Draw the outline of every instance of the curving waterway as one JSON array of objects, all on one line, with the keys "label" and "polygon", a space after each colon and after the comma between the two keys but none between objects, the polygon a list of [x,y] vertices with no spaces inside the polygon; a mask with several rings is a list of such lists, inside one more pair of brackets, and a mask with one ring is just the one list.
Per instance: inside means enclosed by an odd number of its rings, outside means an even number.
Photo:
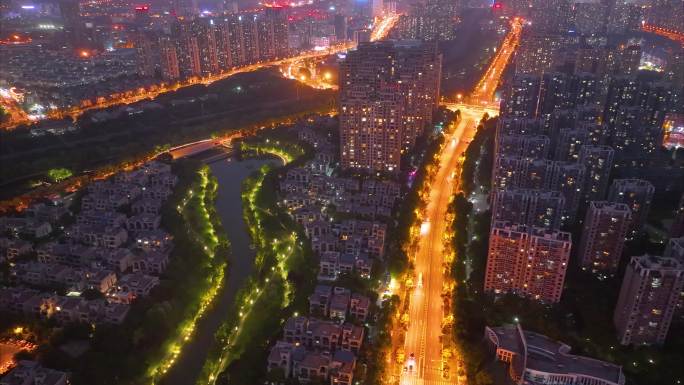
[{"label": "curving waterway", "polygon": [[190,341],[182,350],[176,362],[171,368],[161,383],[165,385],[194,385],[200,373],[206,358],[207,352],[214,342],[214,335],[232,307],[233,302],[238,291],[252,273],[255,253],[250,247],[251,241],[244,222],[241,194],[242,182],[263,165],[269,163],[282,165],[282,160],[274,158],[250,159],[240,161],[225,159],[209,164],[212,173],[217,179],[219,187],[216,202],[216,209],[231,245],[228,273],[224,285],[215,300],[215,305],[206,312],[204,317],[198,322],[195,333]]}]

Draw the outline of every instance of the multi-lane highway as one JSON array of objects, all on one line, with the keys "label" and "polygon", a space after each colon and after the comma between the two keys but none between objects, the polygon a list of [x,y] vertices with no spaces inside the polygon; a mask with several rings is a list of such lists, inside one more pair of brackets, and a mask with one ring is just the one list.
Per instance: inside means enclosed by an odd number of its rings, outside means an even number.
[{"label": "multi-lane highway", "polygon": [[[439,156],[439,167],[428,197],[425,217],[421,228],[417,254],[413,258],[416,280],[416,284],[409,299],[409,323],[404,342],[404,350],[407,361],[401,365],[400,385],[436,385],[459,384],[456,365],[459,360],[454,357],[447,362],[443,360],[441,335],[444,315],[442,294],[446,294],[443,289],[446,271],[444,264],[444,242],[443,235],[447,233],[449,224],[445,219],[451,196],[456,192],[457,184],[454,178],[460,174],[460,159],[470,141],[476,132],[479,121],[485,112],[491,116],[499,114],[494,102],[494,92],[502,74],[518,43],[522,26],[521,20],[516,19],[493,60],[468,100],[470,104],[458,103],[445,104],[449,109],[460,110],[460,119],[452,133],[447,135],[446,144]],[[445,365],[449,367],[448,371],[444,370]]]},{"label": "multi-lane highway", "polygon": [[439,158],[439,168],[428,199],[425,220],[422,226],[418,250],[414,260],[415,272],[417,283],[410,297],[409,314],[409,326],[406,336],[404,349],[407,357],[415,356],[415,368],[402,368],[401,385],[456,384],[454,367],[448,372],[443,371],[445,363],[442,359],[442,343],[440,337],[442,333],[443,307],[442,293],[445,273],[443,263],[444,248],[443,237],[449,225],[445,219],[451,196],[454,192],[455,182],[454,178],[458,170],[460,157],[467,145],[467,138],[471,138],[475,133],[477,124],[482,115],[481,110],[461,110],[461,118],[452,134],[447,136],[446,145]]}]

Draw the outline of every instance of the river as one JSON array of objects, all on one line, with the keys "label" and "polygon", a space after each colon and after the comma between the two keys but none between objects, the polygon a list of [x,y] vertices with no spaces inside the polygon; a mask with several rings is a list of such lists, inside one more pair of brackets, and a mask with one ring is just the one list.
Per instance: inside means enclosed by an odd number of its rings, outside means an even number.
[{"label": "river", "polygon": [[214,342],[215,333],[231,308],[236,294],[248,278],[252,274],[255,251],[250,248],[251,241],[243,220],[241,192],[242,182],[261,166],[268,163],[282,164],[280,160],[274,159],[250,159],[239,161],[229,158],[209,164],[212,174],[217,178],[219,187],[216,202],[216,210],[219,215],[231,245],[231,250],[228,273],[224,285],[215,300],[215,304],[197,324],[196,331],[189,343],[183,348],[176,362],[171,368],[161,383],[165,385],[194,385],[206,360],[207,352]]}]

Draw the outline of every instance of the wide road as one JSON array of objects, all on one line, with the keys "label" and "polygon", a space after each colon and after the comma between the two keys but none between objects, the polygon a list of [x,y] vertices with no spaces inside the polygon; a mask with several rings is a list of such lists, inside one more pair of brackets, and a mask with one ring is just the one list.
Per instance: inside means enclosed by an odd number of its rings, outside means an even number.
[{"label": "wide road", "polygon": [[448,378],[444,378],[442,370],[442,344],[440,340],[443,311],[442,295],[444,278],[443,261],[443,237],[449,224],[445,220],[450,198],[454,192],[455,186],[454,176],[458,174],[460,156],[465,150],[470,139],[475,134],[477,125],[483,113],[480,109],[467,109],[461,111],[461,119],[453,133],[447,136],[445,149],[440,153],[439,169],[429,197],[425,221],[421,227],[421,236],[417,253],[414,261],[417,284],[410,299],[409,314],[410,319],[405,341],[405,351],[408,356],[415,354],[416,367],[412,370],[403,372],[401,385],[418,384],[456,384],[454,367],[452,367]]},{"label": "wide road", "polygon": [[[485,113],[493,116],[499,114],[494,98],[494,93],[506,66],[519,42],[523,22],[519,19],[514,19],[510,33],[505,38],[499,50],[473,92],[467,99],[472,104],[454,103],[443,103],[450,109],[460,111],[460,119],[452,133],[447,135],[444,149],[439,155],[439,168],[429,194],[424,222],[421,227],[418,249],[414,259],[416,285],[410,297],[409,310],[409,324],[405,339],[404,350],[408,360],[403,366],[400,381],[400,385],[436,385],[459,384],[455,362],[461,361],[453,358],[448,362],[444,362],[442,356],[442,323],[444,316],[442,295],[445,275],[448,271],[444,265],[444,237],[450,224],[445,219],[451,197],[456,192],[457,184],[454,178],[460,174],[460,158],[475,134],[480,120]],[[450,368],[448,373],[442,370],[446,363]]]}]

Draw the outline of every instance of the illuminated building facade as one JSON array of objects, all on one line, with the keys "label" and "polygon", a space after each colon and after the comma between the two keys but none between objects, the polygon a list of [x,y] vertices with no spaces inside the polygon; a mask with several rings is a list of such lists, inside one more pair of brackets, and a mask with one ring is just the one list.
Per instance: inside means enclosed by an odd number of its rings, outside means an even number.
[{"label": "illuminated building facade", "polygon": [[610,188],[607,201],[626,204],[630,209],[632,213],[632,219],[630,229],[632,233],[640,231],[645,223],[650,209],[655,191],[655,187],[648,181],[640,179],[615,179]]},{"label": "illuminated building facade", "polygon": [[428,0],[427,2],[412,5],[410,10],[407,15],[402,15],[396,28],[403,39],[415,39],[428,41],[435,40],[451,40],[455,38],[455,27],[457,23],[458,17],[456,4],[452,1],[442,0]]},{"label": "illuminated building facade", "polygon": [[581,147],[579,155],[579,163],[587,169],[586,174],[584,190],[584,197],[585,203],[604,199],[606,195],[610,176],[614,161],[614,151],[610,146],[598,145],[588,145]]},{"label": "illuminated building facade", "polygon": [[60,13],[64,24],[64,29],[67,40],[72,46],[78,47],[85,41],[85,25],[80,14],[80,4],[78,0],[61,0],[59,4]]},{"label": "illuminated building facade", "polygon": [[584,226],[579,248],[579,256],[581,260],[581,266],[596,272],[605,272],[612,273],[616,271],[623,250],[625,239],[631,223],[631,211],[626,204],[603,201],[591,201],[584,222]]},{"label": "illuminated building facade", "polygon": [[532,74],[541,75],[542,73],[550,71],[559,59],[559,53],[562,46],[562,40],[561,36],[544,34],[542,35],[524,32],[520,45],[515,55],[515,74]]},{"label": "illuminated building facade", "polygon": [[135,45],[138,63],[138,73],[142,76],[150,77],[155,75],[155,47],[153,46],[155,43],[151,37],[143,33],[137,33],[135,37]]},{"label": "illuminated building facade", "polygon": [[625,273],[614,315],[614,323],[617,330],[619,340],[622,345],[660,345],[664,343],[684,285],[684,268],[680,262],[673,258],[666,258],[647,255],[632,258]]},{"label": "illuminated building facade", "polygon": [[415,42],[381,42],[360,44],[356,51],[351,51],[340,67],[340,123],[341,161],[343,167],[371,172],[379,171],[393,173],[399,172],[402,151],[412,148],[417,137],[422,135],[432,120],[432,113],[439,99],[439,83],[441,75],[441,58],[433,44]]},{"label": "illuminated building facade", "polygon": [[534,227],[549,229],[559,229],[562,222],[562,216],[565,199],[559,191],[545,190],[521,189],[507,189],[505,190],[499,190],[494,193],[492,209],[492,221],[501,221],[522,224]]},{"label": "illuminated building facade", "polygon": [[176,45],[171,37],[166,36],[159,39],[160,55],[160,63],[162,78],[166,81],[178,80],[180,77],[180,71],[177,53]]},{"label": "illuminated building facade", "polygon": [[570,233],[510,223],[502,221],[496,221],[491,229],[489,243],[487,265],[485,275],[485,291],[497,294],[512,293],[536,299],[546,303],[554,303],[559,301],[561,296],[572,242]]},{"label": "illuminated building facade", "polygon": [[554,162],[552,176],[550,185],[550,189],[560,192],[563,196],[565,201],[564,203],[563,216],[565,223],[573,223],[578,212],[582,199],[582,195],[586,171],[585,167],[575,162]]}]

